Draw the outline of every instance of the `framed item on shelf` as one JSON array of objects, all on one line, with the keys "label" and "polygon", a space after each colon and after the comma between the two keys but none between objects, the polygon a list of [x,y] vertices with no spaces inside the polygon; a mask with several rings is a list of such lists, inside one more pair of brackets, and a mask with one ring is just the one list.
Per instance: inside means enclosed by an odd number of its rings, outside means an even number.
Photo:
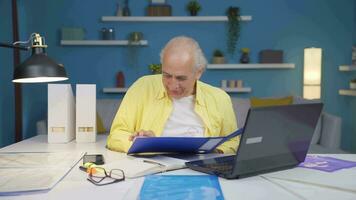
[{"label": "framed item on shelf", "polygon": [[150,3],[153,4],[165,4],[166,2],[166,0],[150,0]]}]

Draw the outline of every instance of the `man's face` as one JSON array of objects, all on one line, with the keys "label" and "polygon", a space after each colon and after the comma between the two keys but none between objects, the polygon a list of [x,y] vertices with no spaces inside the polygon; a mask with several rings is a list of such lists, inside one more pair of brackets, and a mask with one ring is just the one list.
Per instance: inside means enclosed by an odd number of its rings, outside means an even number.
[{"label": "man's face", "polygon": [[194,94],[195,90],[195,84],[202,74],[202,70],[195,69],[193,60],[192,55],[187,52],[169,52],[169,49],[164,55],[162,61],[162,78],[163,84],[169,96],[169,97],[177,99],[188,96]]}]

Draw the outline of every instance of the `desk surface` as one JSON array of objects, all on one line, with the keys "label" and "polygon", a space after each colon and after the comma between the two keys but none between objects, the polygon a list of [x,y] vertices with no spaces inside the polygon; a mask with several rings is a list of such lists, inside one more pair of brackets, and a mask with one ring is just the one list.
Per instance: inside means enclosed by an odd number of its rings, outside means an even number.
[{"label": "desk surface", "polygon": [[[233,180],[219,179],[225,199],[267,199],[298,199],[356,199],[356,192],[351,192],[305,184],[282,180],[266,178],[265,176],[255,176],[255,177]],[[109,199],[136,199],[144,178],[133,179],[110,185],[98,187],[86,181],[87,175],[78,169],[79,163],[78,166],[74,167],[68,175],[51,190],[45,193],[31,194],[19,196],[14,196],[0,197],[0,199],[62,199],[84,199],[88,200]],[[47,135],[40,135],[0,149],[1,152],[26,152],[45,151],[50,152],[77,151],[86,152],[89,154],[99,153],[103,154],[107,163],[119,159],[125,159],[126,154],[110,151],[105,148],[106,135],[98,135],[96,143],[76,143],[75,141],[65,144],[47,144]],[[187,169],[168,172],[166,174],[198,175],[203,174]],[[328,155],[339,158],[356,161],[356,154],[328,154]],[[356,178],[356,168],[350,168],[347,173]]]}]

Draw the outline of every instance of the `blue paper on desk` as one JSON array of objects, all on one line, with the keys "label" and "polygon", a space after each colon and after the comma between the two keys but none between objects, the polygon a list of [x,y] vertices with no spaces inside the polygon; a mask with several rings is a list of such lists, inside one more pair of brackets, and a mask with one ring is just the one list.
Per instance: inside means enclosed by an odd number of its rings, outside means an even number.
[{"label": "blue paper on desk", "polygon": [[145,180],[141,189],[139,199],[142,200],[149,200],[153,199],[158,200],[163,200],[167,199],[174,200],[186,199],[195,200],[222,200],[224,199],[222,191],[217,177],[210,175],[151,175],[145,177]]},{"label": "blue paper on desk", "polygon": [[132,154],[147,153],[209,153],[213,151],[216,147],[230,139],[239,135],[243,133],[243,128],[237,130],[229,135],[224,137],[137,137],[134,141],[127,154],[132,155]]}]

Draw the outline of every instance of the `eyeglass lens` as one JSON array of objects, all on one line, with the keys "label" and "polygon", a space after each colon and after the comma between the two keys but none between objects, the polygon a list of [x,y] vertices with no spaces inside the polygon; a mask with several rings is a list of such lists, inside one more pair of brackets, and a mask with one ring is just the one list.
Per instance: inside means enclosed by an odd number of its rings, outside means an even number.
[{"label": "eyeglass lens", "polygon": [[111,170],[108,174],[104,168],[102,168],[94,167],[90,169],[89,178],[90,181],[97,185],[104,185],[117,182],[124,180],[124,174],[122,170],[116,169]]}]

